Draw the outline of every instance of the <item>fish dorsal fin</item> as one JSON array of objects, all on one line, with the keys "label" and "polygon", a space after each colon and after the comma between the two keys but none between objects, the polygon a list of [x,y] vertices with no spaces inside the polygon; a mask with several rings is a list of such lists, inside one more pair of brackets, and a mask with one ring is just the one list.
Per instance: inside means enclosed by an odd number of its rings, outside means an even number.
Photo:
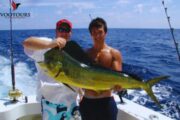
[{"label": "fish dorsal fin", "polygon": [[137,80],[142,81],[142,79],[138,76],[134,74],[125,72],[115,71],[108,68],[106,68],[97,64],[96,64],[89,58],[87,54],[81,46],[75,41],[71,40],[70,42],[69,40],[66,44],[66,45],[62,50],[64,51],[74,59],[79,62],[82,64],[80,65],[84,65],[81,67],[86,67],[86,65],[89,66],[94,67],[94,68],[103,70],[116,73],[119,74],[126,74],[131,77]]},{"label": "fish dorsal fin", "polygon": [[63,52],[64,51],[68,54],[73,58],[81,63],[83,63],[88,65],[92,62],[91,61],[86,53],[81,46],[76,43],[77,42],[70,40],[72,41],[69,41],[67,42],[65,47],[63,48]]}]

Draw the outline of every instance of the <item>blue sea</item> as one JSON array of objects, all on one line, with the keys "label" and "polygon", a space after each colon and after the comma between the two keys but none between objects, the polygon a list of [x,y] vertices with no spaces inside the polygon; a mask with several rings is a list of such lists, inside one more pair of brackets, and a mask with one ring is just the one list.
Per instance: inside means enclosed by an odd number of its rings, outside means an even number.
[{"label": "blue sea", "polygon": [[[153,90],[158,99],[164,108],[160,110],[151,100],[143,90],[128,90],[128,94],[125,97],[137,103],[159,112],[174,119],[179,120],[180,118],[180,62],[178,59],[173,41],[169,29],[109,29],[106,40],[107,44],[121,51],[123,58],[123,70],[137,75],[145,81],[158,76],[163,75],[167,75],[171,77],[166,80],[162,81],[154,86],[153,85]],[[51,29],[47,30],[13,30],[13,47],[14,55],[15,69],[16,87],[22,91],[23,91],[24,95],[34,95],[36,92],[37,81],[36,77],[37,73],[33,60],[29,58],[25,55],[23,50],[22,43],[27,37],[33,36],[48,37],[53,38],[55,35],[55,31]],[[0,94],[0,98],[7,97],[8,91],[11,87],[10,57],[10,31],[1,30],[0,33]],[[92,41],[89,33],[87,29],[73,29],[72,39],[78,42],[83,48],[87,48],[92,45]],[[180,30],[175,30],[175,37],[179,44],[180,42]]]}]

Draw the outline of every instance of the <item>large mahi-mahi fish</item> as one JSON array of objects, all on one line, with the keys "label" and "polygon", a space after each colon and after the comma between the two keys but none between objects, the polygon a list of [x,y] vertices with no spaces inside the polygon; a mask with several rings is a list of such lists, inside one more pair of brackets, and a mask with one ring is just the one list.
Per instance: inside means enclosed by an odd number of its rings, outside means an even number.
[{"label": "large mahi-mahi fish", "polygon": [[[152,86],[156,83],[162,80],[164,80],[168,78],[168,76],[163,76],[157,77],[147,81],[148,82],[143,82],[140,80],[131,76],[120,72],[116,72],[111,70],[102,68],[100,67],[90,66],[81,62],[80,62],[69,55],[65,50],[61,50],[58,48],[53,48],[45,53],[44,58],[45,56],[45,60],[43,62],[39,62],[40,67],[44,70],[46,74],[53,78],[57,81],[60,82],[77,87],[82,88],[89,89],[97,91],[104,90],[112,89],[115,85],[119,85],[123,88],[128,89],[144,89],[147,93],[158,106],[160,106],[159,102],[158,101],[154,95],[152,91]],[[77,46],[77,44],[73,42],[70,44],[76,44],[72,46]],[[71,48],[71,51],[73,51],[77,48]],[[79,54],[81,53],[77,53],[75,54]]]}]

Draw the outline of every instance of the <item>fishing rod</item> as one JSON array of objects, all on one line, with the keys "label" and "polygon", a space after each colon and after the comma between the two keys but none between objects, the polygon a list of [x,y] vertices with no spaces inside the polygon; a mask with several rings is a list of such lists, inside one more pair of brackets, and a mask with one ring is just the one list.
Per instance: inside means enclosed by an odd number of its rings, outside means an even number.
[{"label": "fishing rod", "polygon": [[170,30],[174,43],[178,57],[178,58],[180,62],[180,55],[179,51],[178,44],[175,39],[174,32],[174,28],[172,28],[170,20],[170,15],[169,17],[167,11],[167,7],[165,7],[165,5],[164,0],[162,0],[162,3],[165,13],[169,26]]},{"label": "fishing rod", "polygon": [[9,91],[9,96],[14,100],[11,102],[16,102],[18,97],[20,97],[22,94],[22,92],[17,89],[16,90],[15,83],[15,75],[14,62],[13,57],[14,59],[13,46],[13,42],[12,27],[12,11],[11,7],[12,3],[12,0],[9,0],[10,10],[9,9],[10,15],[10,53],[11,67],[11,71],[12,85],[12,90]]},{"label": "fishing rod", "polygon": [[12,79],[12,89],[15,90],[15,77],[14,70],[14,66],[13,55],[14,57],[13,51],[13,47],[12,43],[13,45],[12,38],[12,16],[11,3],[12,3],[11,0],[9,0],[10,2],[10,52],[11,66],[11,73],[12,77],[11,75]]},{"label": "fishing rod", "polygon": [[93,19],[90,13],[89,15],[90,19],[92,20]]}]

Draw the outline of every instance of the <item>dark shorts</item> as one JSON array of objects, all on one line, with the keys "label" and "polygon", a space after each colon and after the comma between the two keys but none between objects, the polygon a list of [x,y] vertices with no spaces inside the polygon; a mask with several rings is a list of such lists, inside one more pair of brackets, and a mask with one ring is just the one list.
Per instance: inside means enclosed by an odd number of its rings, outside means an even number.
[{"label": "dark shorts", "polygon": [[92,99],[83,97],[82,101],[80,103],[80,111],[82,119],[83,120],[116,120],[117,118],[117,107],[113,97],[102,98],[96,99]]}]

